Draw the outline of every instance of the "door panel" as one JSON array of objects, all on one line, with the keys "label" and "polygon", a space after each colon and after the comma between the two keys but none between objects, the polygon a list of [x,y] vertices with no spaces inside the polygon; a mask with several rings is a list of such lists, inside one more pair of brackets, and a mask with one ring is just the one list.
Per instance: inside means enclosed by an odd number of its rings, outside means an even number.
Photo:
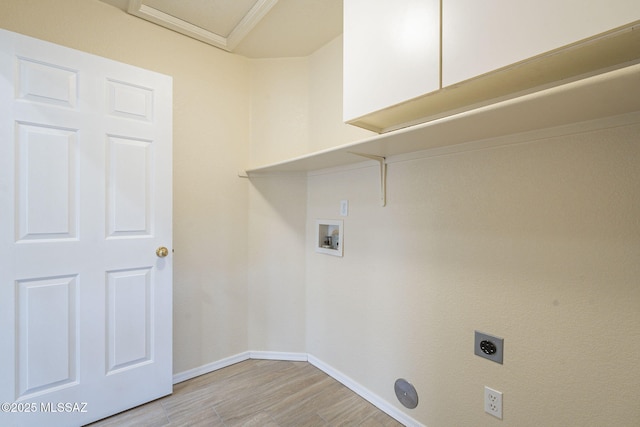
[{"label": "door panel", "polygon": [[[85,424],[171,393],[172,387],[172,282],[172,257],[158,258],[155,253],[157,246],[171,247],[171,187],[172,78],[6,31],[0,30],[0,270],[0,396],[0,402],[8,402],[16,411],[0,411],[0,426],[69,426]],[[55,411],[58,403],[80,404],[81,411]]]},{"label": "door panel", "polygon": [[128,83],[108,80],[108,103],[109,113],[114,116],[140,120],[151,122],[153,119],[153,91],[148,88],[136,86]]},{"label": "door panel", "polygon": [[107,375],[122,369],[150,362],[152,346],[151,339],[153,326],[151,305],[152,301],[151,276],[151,268],[137,269],[111,272],[107,272],[107,336],[108,362]]},{"label": "door panel", "polygon": [[17,282],[17,316],[18,320],[17,335],[18,364],[17,368],[18,380],[18,397],[24,399],[36,393],[50,392],[57,388],[76,383],[78,377],[77,368],[77,342],[76,331],[77,327],[76,276],[21,280]]},{"label": "door panel", "polygon": [[108,148],[108,164],[107,168],[108,196],[109,204],[108,209],[109,237],[150,235],[151,213],[152,201],[151,164],[153,156],[152,149],[152,142],[113,136],[109,136],[107,144]]},{"label": "door panel", "polygon": [[18,98],[53,105],[75,108],[77,104],[77,70],[63,68],[59,66],[40,62],[24,58],[17,58],[18,70],[16,86],[18,94]]},{"label": "door panel", "polygon": [[77,164],[77,130],[23,123],[17,123],[17,151],[16,174],[18,182],[17,196],[18,220],[18,241],[27,240],[62,238],[75,238],[77,234],[76,176]]}]

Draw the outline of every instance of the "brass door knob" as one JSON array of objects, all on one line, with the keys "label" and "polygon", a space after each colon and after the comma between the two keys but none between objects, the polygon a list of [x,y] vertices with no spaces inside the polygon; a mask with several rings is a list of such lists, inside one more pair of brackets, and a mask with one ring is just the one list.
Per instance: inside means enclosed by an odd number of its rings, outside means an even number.
[{"label": "brass door knob", "polygon": [[156,251],[156,255],[161,258],[168,256],[169,252],[167,248],[165,247],[159,247]]}]

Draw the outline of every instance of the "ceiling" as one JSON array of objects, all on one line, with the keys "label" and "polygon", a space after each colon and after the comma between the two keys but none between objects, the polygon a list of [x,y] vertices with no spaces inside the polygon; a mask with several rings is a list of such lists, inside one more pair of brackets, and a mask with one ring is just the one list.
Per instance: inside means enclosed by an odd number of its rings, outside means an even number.
[{"label": "ceiling", "polygon": [[269,58],[307,56],[342,33],[342,0],[100,0],[124,11],[225,50],[251,58]]}]

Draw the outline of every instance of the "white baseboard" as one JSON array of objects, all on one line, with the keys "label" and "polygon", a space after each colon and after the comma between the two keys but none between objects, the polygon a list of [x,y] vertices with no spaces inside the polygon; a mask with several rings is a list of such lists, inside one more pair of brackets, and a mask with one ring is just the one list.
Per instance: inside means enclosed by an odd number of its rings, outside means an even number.
[{"label": "white baseboard", "polygon": [[251,359],[273,360],[296,361],[301,361],[308,362],[308,357],[307,353],[297,353],[279,352],[257,351],[250,351],[249,353]]},{"label": "white baseboard", "polygon": [[403,412],[399,410],[388,402],[372,392],[341,372],[335,369],[310,354],[308,356],[308,362],[324,372],[375,406],[382,411],[407,427],[425,427],[424,425]]},{"label": "white baseboard", "polygon": [[270,352],[268,351],[248,351],[186,371],[173,375],[173,384],[179,383],[249,359],[296,361],[306,361],[324,372],[399,422],[408,427],[426,427],[403,412],[399,410],[388,402],[364,387],[344,374],[328,365],[312,355],[304,353]]},{"label": "white baseboard", "polygon": [[230,357],[173,375],[173,384],[175,384],[212,372],[249,359],[273,360],[294,361],[307,361],[308,354],[304,353],[280,352],[256,351],[247,351]]},{"label": "white baseboard", "polygon": [[173,385],[214,371],[250,359],[250,352],[245,352],[232,356],[192,369],[173,375]]}]

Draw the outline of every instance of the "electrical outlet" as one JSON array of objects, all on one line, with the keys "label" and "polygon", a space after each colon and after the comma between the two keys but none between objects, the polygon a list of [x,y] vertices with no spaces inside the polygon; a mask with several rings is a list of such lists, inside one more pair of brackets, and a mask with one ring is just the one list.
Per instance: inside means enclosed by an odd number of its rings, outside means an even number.
[{"label": "electrical outlet", "polygon": [[498,418],[502,420],[502,392],[497,391],[485,386],[484,391],[484,406],[485,412]]},{"label": "electrical outlet", "polygon": [[503,365],[504,339],[502,338],[477,331],[475,331],[474,348],[474,354]]}]

